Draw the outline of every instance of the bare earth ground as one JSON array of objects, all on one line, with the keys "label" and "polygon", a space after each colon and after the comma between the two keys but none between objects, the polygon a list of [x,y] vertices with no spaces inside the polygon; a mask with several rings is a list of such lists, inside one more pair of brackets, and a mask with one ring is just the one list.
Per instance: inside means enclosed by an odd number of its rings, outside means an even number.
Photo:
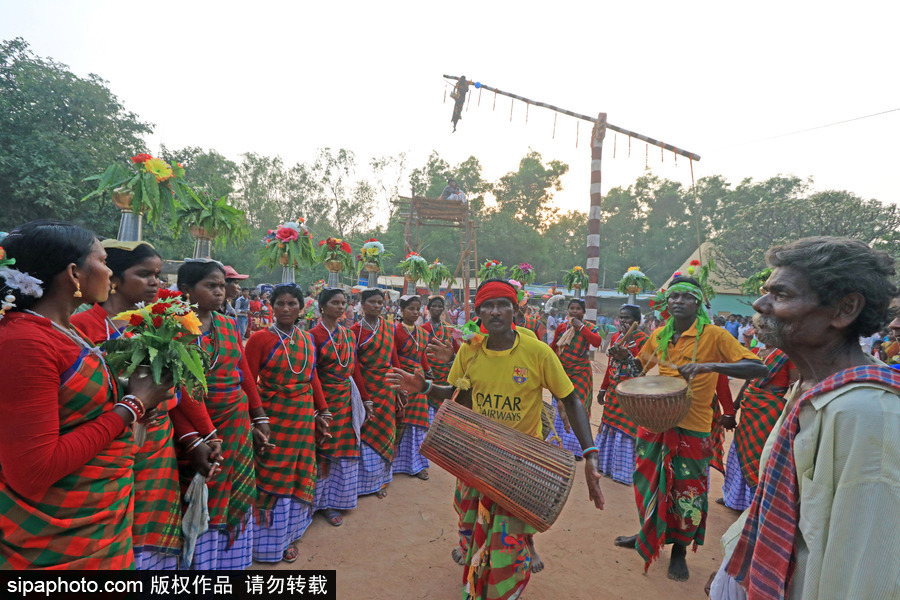
[{"label": "bare earth ground", "polygon": [[[451,504],[456,479],[441,469],[433,466],[429,482],[399,474],[389,486],[387,498],[361,497],[358,508],[345,514],[344,524],[334,528],[318,515],[299,543],[300,557],[294,564],[267,565],[256,563],[253,569],[337,569],[337,598],[359,600],[403,599],[460,600],[462,568],[454,563],[449,555],[457,543],[457,518]],[[710,574],[719,568],[722,556],[719,538],[739,514],[713,502],[721,496],[722,474],[712,469],[706,544],[687,556],[691,575],[689,582],[677,583],[667,579],[668,547],[645,575],[643,562],[634,551],[614,547],[615,536],[636,534],[639,522],[632,488],[604,478],[601,484],[607,508],[598,512],[589,501],[581,462],[577,465],[576,480],[564,510],[550,531],[536,536],[536,547],[547,568],[532,577],[523,597],[534,599],[555,598],[592,599],[672,598],[705,599],[704,587]],[[600,421],[601,412],[595,403],[591,420],[595,433]],[[603,374],[594,373],[595,389],[599,389]],[[735,397],[741,382],[731,381]],[[597,354],[598,362],[605,367],[605,355]],[[728,433],[725,451],[732,441]]]}]

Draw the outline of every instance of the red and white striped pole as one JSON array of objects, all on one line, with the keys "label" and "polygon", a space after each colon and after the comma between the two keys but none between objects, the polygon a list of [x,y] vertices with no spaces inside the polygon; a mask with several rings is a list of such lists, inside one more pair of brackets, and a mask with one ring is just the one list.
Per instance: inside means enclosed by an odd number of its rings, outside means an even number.
[{"label": "red and white striped pole", "polygon": [[586,309],[585,320],[595,322],[597,318],[599,283],[601,205],[602,200],[601,181],[602,147],[607,127],[607,114],[600,112],[593,128],[591,139],[591,169],[590,204],[588,226],[586,270],[589,282],[585,302]]}]

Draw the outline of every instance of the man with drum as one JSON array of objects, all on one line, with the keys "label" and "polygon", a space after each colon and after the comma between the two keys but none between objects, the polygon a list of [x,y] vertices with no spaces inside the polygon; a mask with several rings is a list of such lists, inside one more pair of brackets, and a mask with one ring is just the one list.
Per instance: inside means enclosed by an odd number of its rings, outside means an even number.
[{"label": "man with drum", "polygon": [[897,600],[900,596],[900,554],[895,550],[900,531],[900,446],[896,440],[900,424],[900,374],[864,352],[857,339],[874,333],[890,317],[892,329],[900,328],[900,300],[896,296],[894,259],[859,240],[816,236],[769,249],[766,258],[773,271],[763,287],[764,295],[754,303],[756,337],[768,346],[782,349],[797,366],[801,378],[786,394],[787,403],[766,442],[760,461],[759,484],[751,506],[722,538],[726,558],[710,587],[713,600],[752,598]]},{"label": "man with drum", "polygon": [[[448,377],[451,385],[441,386],[426,382],[422,373],[410,374],[395,368],[389,380],[393,387],[409,393],[426,393],[432,402],[453,399],[476,412],[528,435],[542,439],[542,392],[546,387],[563,403],[574,431],[584,450],[585,472],[590,498],[598,509],[602,509],[604,501],[599,482],[603,475],[598,471],[597,448],[593,446],[588,417],[556,355],[549,346],[533,337],[521,335],[512,327],[517,308],[517,292],[506,280],[490,279],[480,284],[475,297],[476,314],[487,331],[487,337],[474,339],[460,348]],[[532,540],[535,530],[476,490],[463,485],[461,502],[462,516],[461,529],[469,528],[464,575],[465,597],[492,600],[518,598],[528,581],[535,565]],[[434,345],[429,347],[432,352],[441,350]]]},{"label": "man with drum", "polygon": [[712,449],[710,442],[714,398],[719,374],[742,379],[752,379],[766,375],[767,371],[762,362],[724,329],[713,326],[703,304],[704,296],[699,282],[693,278],[676,276],[666,293],[666,306],[657,308],[669,315],[664,324],[653,332],[639,354],[638,360],[645,372],[658,363],[660,376],[683,377],[688,383],[689,413],[676,426],[661,433],[655,433],[643,427],[638,428],[636,443],[637,463],[633,478],[641,526],[638,535],[616,537],[616,546],[636,549],[645,562],[645,569],[657,558],[664,544],[673,544],[668,572],[668,578],[684,582],[690,577],[686,561],[687,546],[693,543],[695,547],[704,543],[707,511],[708,472]]}]

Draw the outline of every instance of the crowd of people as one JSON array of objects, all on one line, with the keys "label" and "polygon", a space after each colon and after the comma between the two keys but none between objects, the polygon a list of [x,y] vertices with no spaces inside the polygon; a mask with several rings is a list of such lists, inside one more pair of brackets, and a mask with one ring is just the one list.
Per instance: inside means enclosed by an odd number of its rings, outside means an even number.
[{"label": "crowd of people", "polygon": [[[724,505],[743,513],[725,537],[726,559],[710,583],[712,598],[896,598],[900,592],[900,560],[886,545],[895,538],[900,497],[900,452],[894,434],[900,424],[900,374],[884,363],[897,363],[900,308],[892,259],[860,242],[814,237],[772,248],[766,257],[773,270],[750,319],[736,315],[713,322],[700,282],[678,275],[668,287],[658,328],[638,305],[626,304],[610,322],[585,323],[585,301],[571,298],[560,316],[528,307],[525,291],[503,279],[484,280],[476,291],[473,314],[439,296],[403,295],[395,306],[380,288],[364,289],[356,299],[340,288],[323,288],[311,300],[293,283],[262,291],[240,288],[247,276],[212,259],[189,259],[179,267],[175,288],[194,308],[201,333],[195,342],[209,357],[206,393],[193,395],[164,377],[159,383],[140,370],[123,382],[109,369],[100,346],[125,334],[124,312],[152,302],[160,295],[162,258],[148,242],[99,241],[92,232],[64,222],[36,221],[12,231],[0,245],[0,283],[4,314],[0,323],[0,406],[0,566],[8,568],[173,569],[244,569],[251,564],[298,560],[298,542],[316,514],[339,527],[364,494],[385,498],[394,475],[429,479],[430,464],[419,450],[441,402],[454,401],[528,436],[551,439],[582,462],[591,503],[603,509],[603,475],[634,488],[638,529],[616,538],[615,545],[637,551],[648,567],[671,544],[668,577],[688,580],[687,548],[705,544],[710,464],[725,470]],[[544,568],[535,546],[535,530],[488,495],[459,480],[451,500],[458,516],[459,542],[451,557],[463,567],[464,598],[518,599],[532,575]],[[619,401],[618,386],[653,369],[689,383],[690,411],[675,427],[658,433],[637,425]],[[596,402],[603,412],[596,437],[589,427],[594,398],[592,353],[603,348],[608,358]],[[550,392],[556,418],[548,432],[541,423],[544,389]],[[746,381],[735,402],[727,388],[729,377]],[[736,430],[725,462],[722,446],[725,428]],[[471,316],[478,335],[461,335]],[[890,337],[878,333],[890,319]]]}]

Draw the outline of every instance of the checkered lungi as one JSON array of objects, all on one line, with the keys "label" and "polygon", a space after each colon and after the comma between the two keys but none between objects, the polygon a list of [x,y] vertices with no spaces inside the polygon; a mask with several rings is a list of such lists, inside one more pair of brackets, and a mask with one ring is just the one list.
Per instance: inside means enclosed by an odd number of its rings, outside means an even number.
[{"label": "checkered lungi", "polygon": [[739,456],[734,442],[732,442],[727,458],[723,491],[725,505],[729,508],[742,511],[750,507],[755,493],[756,488],[748,486],[742,472]]},{"label": "checkered lungi", "polygon": [[137,547],[134,551],[135,559],[135,570],[178,570],[179,557],[169,553],[164,553],[151,550],[144,550]]},{"label": "checkered lungi", "polygon": [[616,481],[628,485],[632,485],[636,461],[634,438],[612,426],[603,424],[597,434],[594,445],[599,449],[599,470]]},{"label": "checkered lungi", "polygon": [[372,494],[377,492],[392,480],[392,465],[382,457],[365,442],[361,442],[361,459],[359,464],[358,485],[357,495],[365,495]]},{"label": "checkered lungi", "polygon": [[313,510],[317,511],[326,509],[345,510],[350,510],[357,507],[359,466],[359,458],[342,458],[326,461],[327,473],[317,477]]},{"label": "checkered lungi", "polygon": [[[563,424],[557,408],[556,419],[554,425],[557,434],[562,442],[562,448],[570,451],[578,458],[582,458],[582,447],[574,432],[567,433]],[[554,397],[552,403],[555,410],[557,407],[558,400]],[[545,432],[545,437],[551,432]]]},{"label": "checkered lungi", "polygon": [[427,458],[420,454],[419,450],[427,432],[425,428],[412,425],[407,425],[404,429],[402,436],[399,443],[396,448],[393,465],[392,469],[394,473],[402,473],[414,475],[425,469],[429,468],[430,464]]},{"label": "checkered lungi", "polygon": [[278,499],[269,513],[269,523],[262,524],[257,521],[258,511],[254,511],[254,530],[253,559],[260,562],[281,562],[283,554],[292,543],[301,538],[311,522],[313,513],[311,506],[290,497],[283,497]]},{"label": "checkered lungi", "polygon": [[229,536],[226,531],[217,529],[209,530],[198,537],[191,567],[192,570],[243,570],[251,566],[254,534],[253,522],[248,511],[241,522],[239,534],[231,548],[227,549]]}]

